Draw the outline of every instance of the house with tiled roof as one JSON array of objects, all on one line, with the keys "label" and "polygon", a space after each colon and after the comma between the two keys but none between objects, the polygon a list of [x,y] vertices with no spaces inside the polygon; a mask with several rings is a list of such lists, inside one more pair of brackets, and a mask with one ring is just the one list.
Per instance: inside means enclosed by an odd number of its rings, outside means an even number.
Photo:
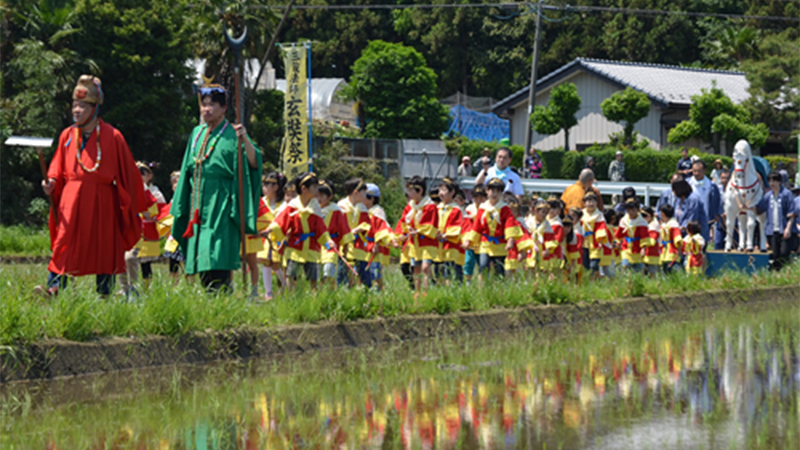
[{"label": "house with tiled roof", "polygon": [[[640,137],[649,140],[652,146],[659,149],[668,147],[667,136],[670,130],[681,121],[687,119],[692,95],[701,94],[701,89],[710,89],[714,81],[737,105],[749,98],[748,85],[744,73],[663,65],[578,58],[537,81],[536,105],[546,105],[552,89],[565,81],[574,83],[582,100],[581,108],[577,114],[578,124],[570,129],[569,148],[580,150],[596,143],[608,143],[610,133],[622,131],[623,126],[607,120],[602,114],[600,106],[601,102],[616,92],[631,87],[646,94],[651,102],[651,112],[634,126]],[[510,119],[510,139],[512,144],[524,145],[525,124],[528,119],[528,105],[529,87],[525,87],[497,103],[492,110],[496,115]],[[540,135],[533,130],[532,145],[538,149],[549,150],[563,146],[564,139],[563,131],[553,135]],[[706,143],[689,141],[682,145],[703,148]]]}]

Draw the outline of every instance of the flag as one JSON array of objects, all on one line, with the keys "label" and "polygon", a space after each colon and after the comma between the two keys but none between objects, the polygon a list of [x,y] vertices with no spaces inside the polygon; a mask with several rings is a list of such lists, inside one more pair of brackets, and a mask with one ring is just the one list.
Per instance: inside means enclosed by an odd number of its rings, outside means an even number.
[{"label": "flag", "polygon": [[284,119],[285,123],[285,134],[282,152],[282,161],[283,171],[287,178],[291,179],[308,170],[309,148],[308,106],[307,65],[307,49],[303,46],[287,46],[285,48],[286,86]]}]

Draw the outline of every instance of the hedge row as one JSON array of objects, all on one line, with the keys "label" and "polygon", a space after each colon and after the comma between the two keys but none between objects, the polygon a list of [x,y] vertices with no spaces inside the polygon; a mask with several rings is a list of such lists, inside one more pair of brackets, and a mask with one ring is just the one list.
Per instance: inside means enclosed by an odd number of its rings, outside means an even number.
[{"label": "hedge row", "polygon": [[[557,150],[539,152],[543,162],[542,178],[576,180],[584,167],[587,156],[591,156],[595,158],[596,176],[598,180],[608,180],[608,166],[614,160],[617,149],[610,146],[597,145],[582,152]],[[677,163],[681,157],[680,150],[659,150],[647,148],[634,151],[624,151],[623,159],[626,169],[626,177],[628,181],[645,182],[667,182],[676,169]],[[457,153],[459,157],[470,156],[474,162],[484,148],[489,148],[493,154],[502,145],[495,143],[455,139],[447,142],[448,148],[452,155]],[[715,159],[721,159],[724,166],[732,168],[732,158],[703,152],[696,149],[690,149],[689,154],[698,156],[707,163],[709,175]],[[796,171],[797,159],[775,156],[767,156],[767,160],[774,170],[781,161],[786,167],[793,181]],[[512,165],[516,167],[522,167],[524,152],[522,146],[510,146],[513,154]]]}]

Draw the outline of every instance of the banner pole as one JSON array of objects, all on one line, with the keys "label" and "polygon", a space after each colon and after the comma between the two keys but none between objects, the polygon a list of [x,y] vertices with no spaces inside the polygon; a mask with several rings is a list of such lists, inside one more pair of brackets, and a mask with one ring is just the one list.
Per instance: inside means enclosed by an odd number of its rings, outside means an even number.
[{"label": "banner pole", "polygon": [[313,134],[312,111],[312,86],[311,63],[311,42],[306,43],[307,51],[307,92],[308,126],[309,138],[308,136],[309,159],[309,171],[313,171]]}]

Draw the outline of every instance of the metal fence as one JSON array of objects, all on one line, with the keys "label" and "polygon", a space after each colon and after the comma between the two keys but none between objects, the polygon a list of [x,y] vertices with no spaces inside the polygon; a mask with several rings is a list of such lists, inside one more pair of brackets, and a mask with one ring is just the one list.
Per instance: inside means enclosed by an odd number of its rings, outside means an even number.
[{"label": "metal fence", "polygon": [[454,177],[457,172],[457,157],[448,154],[443,141],[433,140],[398,140],[376,139],[335,138],[350,148],[350,155],[344,158],[349,162],[356,163],[368,160],[376,160],[380,167],[384,178],[402,177],[406,179],[417,174],[429,180],[441,179],[447,176]]},{"label": "metal fence", "polygon": [[[659,183],[635,182],[623,182],[595,181],[594,186],[604,195],[613,195],[617,194],[621,195],[623,190],[628,187],[633,187],[639,197],[644,197],[644,205],[651,205],[651,198],[655,198],[652,203],[654,204],[663,191],[671,188],[671,184]],[[522,185],[526,193],[529,192],[562,194],[566,188],[575,183],[575,181],[555,179],[522,179]],[[475,182],[475,177],[463,177],[458,180],[460,186],[464,189],[473,189]]]}]

